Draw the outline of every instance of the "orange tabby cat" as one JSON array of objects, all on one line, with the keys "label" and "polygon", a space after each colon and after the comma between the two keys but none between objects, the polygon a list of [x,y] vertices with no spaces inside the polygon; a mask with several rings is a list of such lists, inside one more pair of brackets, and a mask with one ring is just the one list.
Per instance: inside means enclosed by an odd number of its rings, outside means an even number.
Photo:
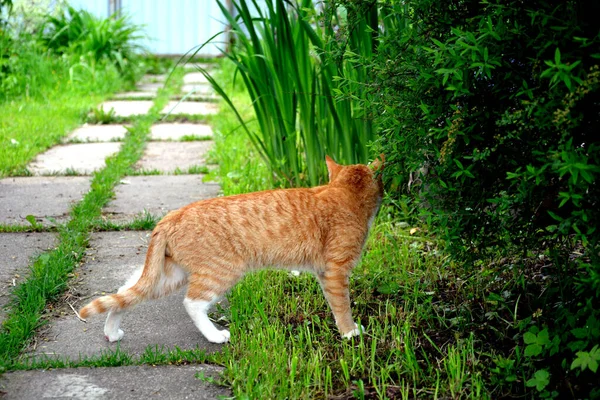
[{"label": "orange tabby cat", "polygon": [[357,335],[361,332],[352,318],[348,288],[350,271],[358,262],[371,224],[380,205],[383,189],[381,178],[375,171],[383,167],[384,155],[369,166],[362,165],[340,166],[327,156],[326,161],[329,174],[329,184],[312,188],[273,190],[199,201],[167,214],[157,225],[152,234],[144,266],[116,294],[100,297],[81,309],[80,314],[82,318],[109,311],[104,330],[107,339],[112,342],[122,339],[123,332],[119,327],[123,311],[144,300],[163,296],[188,283],[184,306],[197,327],[210,342],[219,343],[228,342],[230,335],[227,330],[218,330],[207,317],[209,307],[248,272],[269,266],[312,271],[319,281],[330,306],[341,334],[347,338]]}]

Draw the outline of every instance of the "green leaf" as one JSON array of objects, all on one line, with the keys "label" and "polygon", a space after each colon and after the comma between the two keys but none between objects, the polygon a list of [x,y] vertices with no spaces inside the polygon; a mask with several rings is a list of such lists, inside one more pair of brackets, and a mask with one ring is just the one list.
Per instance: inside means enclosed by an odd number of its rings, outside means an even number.
[{"label": "green leaf", "polygon": [[548,329],[547,328],[543,330],[537,335],[537,343],[541,345],[545,345],[550,344],[549,335]]},{"label": "green leaf", "polygon": [[571,330],[571,333],[578,339],[583,339],[588,337],[588,332],[586,328],[578,328]]},{"label": "green leaf", "polygon": [[555,59],[555,64],[558,65],[561,63],[561,54],[559,48],[556,48],[555,52],[555,56],[554,61]]},{"label": "green leaf", "polygon": [[27,215],[25,218],[33,227],[37,227],[39,224],[36,219],[35,216],[31,215]]},{"label": "green leaf", "polygon": [[531,332],[526,332],[523,337],[526,344],[532,344],[537,342],[537,335]]},{"label": "green leaf", "polygon": [[531,387],[536,387],[537,391],[542,391],[549,383],[549,379],[550,375],[548,371],[543,369],[544,370],[539,370],[535,372],[534,377],[529,380],[526,382],[526,386]]},{"label": "green leaf", "polygon": [[571,370],[579,367],[583,371],[588,367],[592,372],[596,373],[598,369],[598,363],[600,360],[600,350],[597,345],[592,348],[591,352],[586,352],[582,351],[577,353],[577,358],[572,362],[571,366]]},{"label": "green leaf", "polygon": [[531,344],[527,346],[526,346],[524,354],[528,357],[533,357],[537,356],[541,353],[543,349],[541,345],[537,344]]},{"label": "green leaf", "polygon": [[395,282],[388,282],[381,285],[377,288],[377,291],[382,294],[388,295],[393,294],[398,292],[400,288],[399,284]]}]

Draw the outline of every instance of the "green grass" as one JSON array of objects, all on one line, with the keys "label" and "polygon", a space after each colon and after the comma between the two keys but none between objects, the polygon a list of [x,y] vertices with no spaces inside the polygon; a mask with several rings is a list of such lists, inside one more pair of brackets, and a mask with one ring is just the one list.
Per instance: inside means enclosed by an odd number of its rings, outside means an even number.
[{"label": "green grass", "polygon": [[[46,300],[53,298],[66,286],[68,274],[80,259],[90,230],[151,229],[157,221],[146,213],[129,223],[117,224],[101,219],[100,208],[110,197],[112,188],[125,173],[129,173],[148,135],[149,121],[141,119],[128,135],[123,149],[94,179],[91,192],[72,211],[73,223],[59,229],[60,247],[36,260],[31,277],[17,291],[18,301],[0,338],[4,366],[13,369],[51,368],[209,362],[224,366],[222,383],[232,388],[235,398],[352,398],[484,399],[503,397],[503,380],[512,378],[516,366],[500,362],[508,356],[503,338],[519,335],[518,315],[528,302],[522,288],[508,282],[523,282],[526,278],[499,274],[505,264],[477,266],[465,271],[448,262],[435,239],[430,237],[426,227],[413,222],[399,223],[399,217],[405,218],[401,205],[386,201],[375,222],[361,262],[354,270],[350,285],[354,318],[367,328],[363,335],[349,341],[341,339],[318,283],[310,273],[295,276],[283,271],[263,271],[246,276],[228,295],[230,307],[211,316],[232,331],[231,342],[219,353],[207,354],[200,350],[185,351],[150,348],[140,357],[134,357],[118,349],[93,358],[74,360],[47,359],[34,361],[18,358],[18,353],[39,323],[39,314]],[[219,167],[207,175],[221,184],[226,195],[270,188],[269,169],[238,127],[229,107],[221,107],[220,113],[211,119],[215,135],[215,145],[209,156],[210,162],[219,160]],[[244,118],[252,120],[252,108],[246,95],[234,88],[231,97]],[[224,61],[221,77],[222,85],[230,85],[231,66]],[[516,373],[514,379],[522,384],[527,378]]]},{"label": "green grass", "polygon": [[[201,174],[207,174],[210,172],[209,168],[205,165],[194,165],[187,168],[182,169],[178,167],[173,170],[171,174],[174,175]],[[135,170],[130,173],[129,172],[129,176],[139,176],[162,175],[169,175],[169,173],[156,169],[138,169],[140,170]]]},{"label": "green grass", "polygon": [[84,96],[76,96],[71,92],[65,93],[55,92],[47,99],[22,99],[12,102],[1,103],[2,112],[0,116],[0,176],[22,175],[28,162],[32,160],[37,154],[60,142],[62,138],[82,123],[88,110],[103,99],[102,95]]},{"label": "green grass", "polygon": [[91,229],[94,231],[112,231],[135,230],[152,230],[160,219],[160,218],[154,216],[145,210],[144,212],[134,217],[134,219],[130,221],[120,222],[115,222],[102,218],[97,219],[91,222]]},{"label": "green grass", "polygon": [[211,135],[206,135],[202,136],[198,135],[184,135],[178,140],[183,142],[190,141],[208,141],[213,140],[213,136]]},{"label": "green grass", "polygon": [[34,226],[30,224],[26,225],[22,224],[0,224],[0,233],[6,233],[29,232],[57,232],[57,227],[53,225],[47,226],[41,224],[37,224]]},{"label": "green grass", "polygon": [[[497,362],[508,354],[503,338],[517,334],[516,319],[510,316],[518,311],[513,303],[488,300],[496,293],[511,292],[511,299],[518,299],[519,289],[508,279],[498,279],[503,264],[463,270],[448,262],[435,240],[427,232],[427,228],[414,222],[399,222],[407,217],[403,205],[390,202],[383,206],[374,224],[361,263],[354,269],[351,281],[351,295],[354,318],[365,326],[366,334],[350,341],[341,338],[316,279],[311,274],[301,274],[298,278],[284,271],[262,271],[245,277],[228,295],[230,307],[214,316],[232,332],[231,343],[209,360],[225,366],[223,382],[232,388],[236,398],[422,398],[482,399],[503,397],[503,379],[512,373],[507,369],[494,372]],[[208,175],[221,183],[225,196],[270,188],[269,169],[251,145],[245,133],[239,129],[231,110],[224,106],[214,120],[215,144],[210,157],[219,160],[219,169]],[[249,98],[239,90],[231,89],[231,97],[245,119],[252,120]],[[230,65],[223,63],[223,76],[217,78],[227,85],[226,77],[231,73]],[[517,374],[515,380],[522,382],[526,378]]]},{"label": "green grass", "polygon": [[93,226],[93,222],[100,218],[102,207],[112,198],[114,186],[126,175],[141,156],[150,131],[150,127],[159,117],[159,112],[167,102],[172,86],[165,90],[161,90],[149,114],[138,118],[128,131],[120,152],[106,159],[106,167],[93,175],[90,190],[83,199],[72,208],[70,221],[66,224],[57,226],[59,243],[55,249],[38,257],[31,266],[29,275],[25,281],[15,288],[11,296],[11,306],[0,332],[0,371],[5,370],[15,363],[20,353],[36,330],[43,322],[41,315],[47,302],[55,299],[66,287],[71,272],[78,264],[86,250],[89,233]]}]

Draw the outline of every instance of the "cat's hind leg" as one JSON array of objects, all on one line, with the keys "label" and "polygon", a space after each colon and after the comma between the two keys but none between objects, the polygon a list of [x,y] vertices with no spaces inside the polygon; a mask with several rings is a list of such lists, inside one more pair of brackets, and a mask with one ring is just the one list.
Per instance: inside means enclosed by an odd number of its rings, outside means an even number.
[{"label": "cat's hind leg", "polygon": [[[170,257],[166,257],[164,268],[160,279],[156,286],[148,290],[147,298],[159,298],[169,294],[183,285],[187,282],[187,275],[183,269],[173,262]],[[122,339],[125,333],[119,328],[124,310],[112,311],[108,313],[104,328],[105,337],[110,342],[114,342]],[[123,286],[119,288],[118,293],[121,293],[134,286],[139,280],[143,272],[143,266],[135,271]]]},{"label": "cat's hind leg", "polygon": [[218,330],[208,317],[208,310],[229,287],[233,285],[237,278],[230,280],[207,275],[202,275],[195,273],[190,275],[188,291],[183,303],[186,310],[196,326],[209,342],[216,343],[224,343],[230,340],[230,332],[227,330]]},{"label": "cat's hind leg", "polygon": [[186,297],[183,303],[185,308],[195,325],[209,342],[216,343],[225,343],[229,341],[230,333],[228,330],[218,330],[210,320],[207,313],[211,306],[218,298],[216,297],[211,300],[196,300]]},{"label": "cat's hind leg", "polygon": [[[107,316],[104,328],[105,337],[109,342],[113,342],[121,340],[123,338],[124,334],[123,330],[120,329],[120,325],[122,318],[123,311],[110,311]],[[123,286],[118,289],[118,293],[121,293],[130,288],[134,286],[138,281],[141,276],[143,271],[143,267],[141,267],[136,270]]]}]

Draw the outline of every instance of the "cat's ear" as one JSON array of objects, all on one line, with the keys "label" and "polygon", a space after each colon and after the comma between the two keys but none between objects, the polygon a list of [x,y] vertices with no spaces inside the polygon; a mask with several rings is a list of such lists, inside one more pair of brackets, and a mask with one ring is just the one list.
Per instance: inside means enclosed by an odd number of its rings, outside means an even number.
[{"label": "cat's ear", "polygon": [[325,157],[327,158],[325,158],[329,174],[329,182],[333,181],[341,169],[342,167],[338,164],[332,159],[328,156]]},{"label": "cat's ear", "polygon": [[385,156],[382,152],[379,157],[380,158],[375,159],[370,165],[370,168],[375,171],[379,171],[383,170],[385,160]]}]

